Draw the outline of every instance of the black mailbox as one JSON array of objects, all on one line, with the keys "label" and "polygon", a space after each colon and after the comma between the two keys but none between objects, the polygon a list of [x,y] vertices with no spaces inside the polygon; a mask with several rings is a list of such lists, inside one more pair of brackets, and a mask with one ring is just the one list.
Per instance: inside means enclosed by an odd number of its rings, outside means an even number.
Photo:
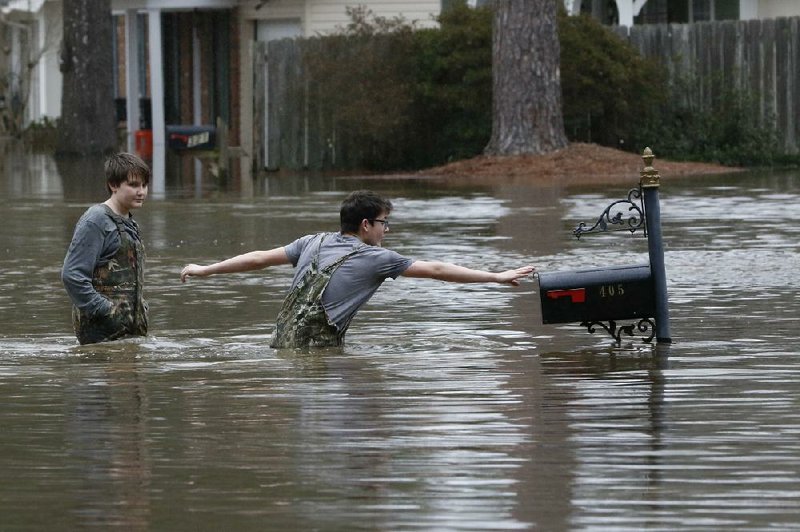
[{"label": "black mailbox", "polygon": [[166,135],[169,148],[179,151],[190,150],[209,150],[214,149],[216,142],[216,127],[207,125],[168,125],[166,128]]},{"label": "black mailbox", "polygon": [[592,269],[554,272],[538,274],[543,323],[593,322],[634,318],[651,318],[655,316],[655,300],[654,285],[649,264]]}]

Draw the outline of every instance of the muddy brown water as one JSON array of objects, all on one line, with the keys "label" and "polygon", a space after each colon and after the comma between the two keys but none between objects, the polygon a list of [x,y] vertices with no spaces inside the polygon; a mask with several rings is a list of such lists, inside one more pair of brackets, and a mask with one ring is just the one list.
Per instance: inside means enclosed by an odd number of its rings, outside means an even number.
[{"label": "muddy brown water", "polygon": [[351,188],[370,186],[392,197],[396,207],[385,245],[409,256],[495,270],[533,262],[541,271],[644,262],[648,254],[643,237],[618,234],[574,239],[569,232],[581,221],[590,221],[631,187],[576,189],[521,187],[443,189],[419,182],[373,182],[328,178],[282,178],[263,181],[254,198],[241,199],[235,191],[188,195],[175,187],[137,212],[148,250],[147,292],[153,313],[150,337],[79,348],[70,330],[68,302],[58,274],[76,220],[89,204],[104,199],[102,186],[81,185],[46,156],[5,154],[0,181],[3,202],[0,235],[0,528],[4,530],[66,529],[173,530],[460,530],[493,529],[565,530],[790,529],[800,522],[800,373],[798,273],[800,269],[800,173],[756,172],[695,180],[664,180],[661,192],[673,345],[652,346],[627,337],[619,347],[601,333],[590,334],[577,324],[542,326],[535,280],[513,288],[401,279],[388,282],[354,320],[345,349],[301,353],[267,348],[272,323],[292,275],[288,268],[178,283],[178,272],[185,262],[209,262],[246,251],[279,246],[307,232],[337,229],[338,203]]}]

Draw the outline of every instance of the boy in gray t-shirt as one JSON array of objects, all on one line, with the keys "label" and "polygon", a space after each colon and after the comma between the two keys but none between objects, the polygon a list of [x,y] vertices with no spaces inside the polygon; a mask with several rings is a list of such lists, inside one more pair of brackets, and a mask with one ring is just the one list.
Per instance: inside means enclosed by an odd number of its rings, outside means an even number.
[{"label": "boy in gray t-shirt", "polygon": [[[324,268],[343,255],[361,246],[361,249],[341,264],[333,274],[322,296],[322,303],[330,323],[341,329],[345,328],[360,307],[367,302],[387,278],[395,279],[411,266],[413,261],[393,251],[378,246],[364,246],[357,237],[338,233],[329,233],[320,249],[319,262],[320,268]],[[294,290],[310,266],[317,247],[313,244],[319,241],[320,235],[307,235],[283,247],[291,264],[296,268],[292,286]]]},{"label": "boy in gray t-shirt", "polygon": [[340,212],[341,232],[303,236],[286,246],[264,251],[254,251],[206,266],[191,264],[184,267],[180,275],[182,283],[189,277],[250,271],[281,264],[290,264],[296,267],[291,289],[281,310],[271,345],[276,347],[341,346],[350,321],[386,279],[399,277],[427,278],[460,283],[497,283],[518,286],[520,279],[535,272],[531,265],[496,273],[435,261],[415,261],[380,246],[389,228],[389,218],[392,208],[391,202],[370,191],[355,191],[343,201]]}]

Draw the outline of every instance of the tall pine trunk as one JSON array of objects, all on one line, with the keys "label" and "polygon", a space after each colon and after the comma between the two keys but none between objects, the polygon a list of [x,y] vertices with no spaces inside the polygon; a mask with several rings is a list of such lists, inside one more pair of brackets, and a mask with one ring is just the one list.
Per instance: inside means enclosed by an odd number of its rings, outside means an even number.
[{"label": "tall pine trunk", "polygon": [[63,41],[61,53],[61,70],[63,74],[62,112],[59,136],[58,152],[62,155],[82,155],[104,153],[116,150],[118,146],[114,100],[113,32],[110,0],[63,0]]},{"label": "tall pine trunk", "polygon": [[484,153],[489,155],[541,154],[563,148],[567,143],[563,122],[560,77],[560,49],[557,27],[557,0],[495,0],[494,5],[492,70],[493,74],[493,110],[492,135]]}]

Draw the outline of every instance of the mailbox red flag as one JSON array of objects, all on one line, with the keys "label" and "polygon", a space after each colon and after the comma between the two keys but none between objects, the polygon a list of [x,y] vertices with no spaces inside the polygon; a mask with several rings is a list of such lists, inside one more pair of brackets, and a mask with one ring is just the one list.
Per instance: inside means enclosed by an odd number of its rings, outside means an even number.
[{"label": "mailbox red flag", "polygon": [[553,299],[558,299],[564,297],[569,297],[572,303],[585,303],[585,288],[576,288],[574,289],[551,290],[546,293],[548,298]]}]

